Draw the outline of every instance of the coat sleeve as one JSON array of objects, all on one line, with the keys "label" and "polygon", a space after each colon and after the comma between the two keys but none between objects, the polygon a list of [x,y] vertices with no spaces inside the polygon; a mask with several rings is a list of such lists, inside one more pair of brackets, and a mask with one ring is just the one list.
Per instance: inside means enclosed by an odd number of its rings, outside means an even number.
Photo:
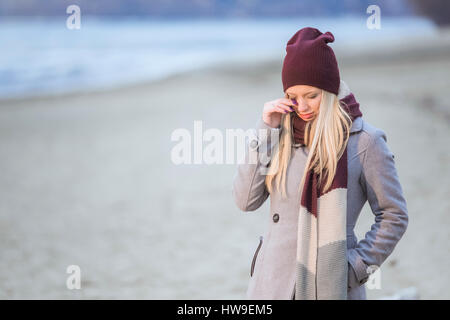
[{"label": "coat sleeve", "polygon": [[388,148],[386,135],[384,131],[377,129],[374,135],[372,135],[367,147],[363,164],[363,171],[361,175],[361,185],[366,194],[370,206],[375,218],[375,222],[371,225],[371,230],[365,234],[365,238],[360,241],[355,248],[349,249],[348,253],[350,262],[359,284],[365,283],[370,275],[367,269],[370,266],[380,266],[392,252],[396,245],[403,235],[407,228],[408,222],[407,206],[395,167],[394,156]]},{"label": "coat sleeve", "polygon": [[280,127],[276,128],[272,128],[266,124],[260,117],[257,122],[255,128],[251,129],[249,137],[246,141],[244,162],[238,164],[237,171],[234,176],[233,181],[232,194],[235,202],[238,208],[243,211],[253,211],[259,208],[265,201],[268,198],[269,194],[265,184],[266,172],[268,169],[273,152],[278,144],[281,131]]}]

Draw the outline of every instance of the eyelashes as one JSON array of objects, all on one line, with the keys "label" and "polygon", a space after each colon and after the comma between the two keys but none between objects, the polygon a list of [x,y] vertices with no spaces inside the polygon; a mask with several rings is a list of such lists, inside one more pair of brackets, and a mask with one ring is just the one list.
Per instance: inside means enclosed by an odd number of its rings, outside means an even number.
[{"label": "eyelashes", "polygon": [[[315,95],[308,97],[308,99],[313,99],[319,96],[317,95],[319,94],[315,94]],[[287,98],[293,100],[291,99],[295,99],[295,98],[288,96]]]}]

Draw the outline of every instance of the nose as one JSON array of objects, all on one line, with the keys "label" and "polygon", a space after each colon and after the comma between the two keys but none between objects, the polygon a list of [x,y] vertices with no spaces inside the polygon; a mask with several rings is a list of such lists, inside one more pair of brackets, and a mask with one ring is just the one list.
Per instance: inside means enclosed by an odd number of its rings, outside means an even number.
[{"label": "nose", "polygon": [[297,107],[299,112],[301,113],[305,113],[309,112],[310,109],[308,105],[304,99],[300,98],[298,99],[297,100]]}]

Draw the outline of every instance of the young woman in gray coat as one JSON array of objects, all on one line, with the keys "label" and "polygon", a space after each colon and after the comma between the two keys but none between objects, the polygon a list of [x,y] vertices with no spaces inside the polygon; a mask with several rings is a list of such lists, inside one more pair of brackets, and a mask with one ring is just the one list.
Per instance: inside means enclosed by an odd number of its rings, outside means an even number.
[{"label": "young woman in gray coat", "polygon": [[[270,197],[269,228],[267,234],[261,236],[249,268],[247,299],[366,299],[366,289],[364,284],[369,278],[372,267],[380,267],[393,250],[407,228],[408,220],[407,207],[394,163],[394,156],[389,149],[385,132],[363,120],[359,105],[346,84],[340,80],[336,59],[332,50],[327,44],[335,39],[330,32],[322,33],[314,28],[302,28],[290,39],[286,48],[287,53],[283,63],[282,78],[285,97],[265,103],[264,108],[248,141],[244,163],[239,164],[233,183],[233,195],[236,205],[243,211],[255,211]],[[354,228],[362,208],[367,200],[375,217],[375,222],[362,240],[356,238]]]}]

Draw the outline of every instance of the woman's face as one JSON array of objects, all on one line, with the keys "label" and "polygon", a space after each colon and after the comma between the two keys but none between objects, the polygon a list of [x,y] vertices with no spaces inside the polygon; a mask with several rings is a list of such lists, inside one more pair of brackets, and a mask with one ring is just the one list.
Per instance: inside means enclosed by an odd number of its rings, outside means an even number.
[{"label": "woman's face", "polygon": [[285,91],[287,98],[297,102],[293,107],[295,111],[299,117],[306,121],[310,121],[314,119],[318,114],[321,101],[321,96],[322,90],[316,87],[305,85],[296,85],[290,87]]}]

